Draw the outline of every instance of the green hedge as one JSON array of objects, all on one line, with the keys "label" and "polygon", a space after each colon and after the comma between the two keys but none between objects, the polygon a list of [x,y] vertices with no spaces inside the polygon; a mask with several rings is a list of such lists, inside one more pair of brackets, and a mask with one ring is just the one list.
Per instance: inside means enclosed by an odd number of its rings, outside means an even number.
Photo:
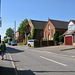
[{"label": "green hedge", "polygon": [[20,46],[25,45],[26,45],[26,43],[18,43],[18,45],[22,45]]}]

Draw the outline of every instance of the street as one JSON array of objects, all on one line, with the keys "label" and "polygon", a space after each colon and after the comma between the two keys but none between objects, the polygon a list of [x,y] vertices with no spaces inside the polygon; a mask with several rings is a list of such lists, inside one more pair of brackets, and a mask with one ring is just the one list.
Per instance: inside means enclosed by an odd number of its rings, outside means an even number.
[{"label": "street", "polygon": [[73,58],[66,57],[50,53],[51,52],[46,52],[46,50],[45,48],[43,52],[42,50],[35,48],[31,48],[19,46],[13,46],[7,45],[7,52],[5,56],[7,57],[9,54],[10,59],[6,58],[8,59],[5,60],[9,60],[11,59],[12,60],[11,65],[12,63],[13,68],[16,68],[16,72],[18,72],[15,74],[20,75],[75,75],[75,59]]}]

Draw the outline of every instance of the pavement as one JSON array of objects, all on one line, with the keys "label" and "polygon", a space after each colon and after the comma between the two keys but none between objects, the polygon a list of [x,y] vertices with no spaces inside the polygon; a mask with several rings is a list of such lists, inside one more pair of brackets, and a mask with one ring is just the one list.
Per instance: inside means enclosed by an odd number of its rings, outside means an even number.
[{"label": "pavement", "polygon": [[16,75],[15,69],[12,64],[12,61],[14,60],[11,60],[9,54],[7,52],[4,57],[4,60],[1,60],[1,55],[0,58],[0,75]]}]

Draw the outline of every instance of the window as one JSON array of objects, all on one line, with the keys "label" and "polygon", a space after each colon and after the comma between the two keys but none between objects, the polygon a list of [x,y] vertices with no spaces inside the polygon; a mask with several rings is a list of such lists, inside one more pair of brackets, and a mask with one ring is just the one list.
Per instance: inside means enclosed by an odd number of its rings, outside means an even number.
[{"label": "window", "polygon": [[69,25],[68,28],[68,30],[74,30],[75,29],[75,25]]},{"label": "window", "polygon": [[50,40],[50,35],[49,33],[48,39]]},{"label": "window", "polygon": [[50,26],[49,24],[48,29],[50,32]]},{"label": "window", "polygon": [[52,33],[51,32],[52,36],[53,38],[53,30],[51,31]]}]

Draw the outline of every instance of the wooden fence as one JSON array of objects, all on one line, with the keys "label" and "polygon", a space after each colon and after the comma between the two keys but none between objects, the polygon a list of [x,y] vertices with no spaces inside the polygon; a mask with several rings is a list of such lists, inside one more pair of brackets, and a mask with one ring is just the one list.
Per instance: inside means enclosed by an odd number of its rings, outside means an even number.
[{"label": "wooden fence", "polygon": [[48,41],[35,41],[34,43],[34,47],[38,47],[45,46],[53,46],[54,45],[54,41],[52,40]]}]

